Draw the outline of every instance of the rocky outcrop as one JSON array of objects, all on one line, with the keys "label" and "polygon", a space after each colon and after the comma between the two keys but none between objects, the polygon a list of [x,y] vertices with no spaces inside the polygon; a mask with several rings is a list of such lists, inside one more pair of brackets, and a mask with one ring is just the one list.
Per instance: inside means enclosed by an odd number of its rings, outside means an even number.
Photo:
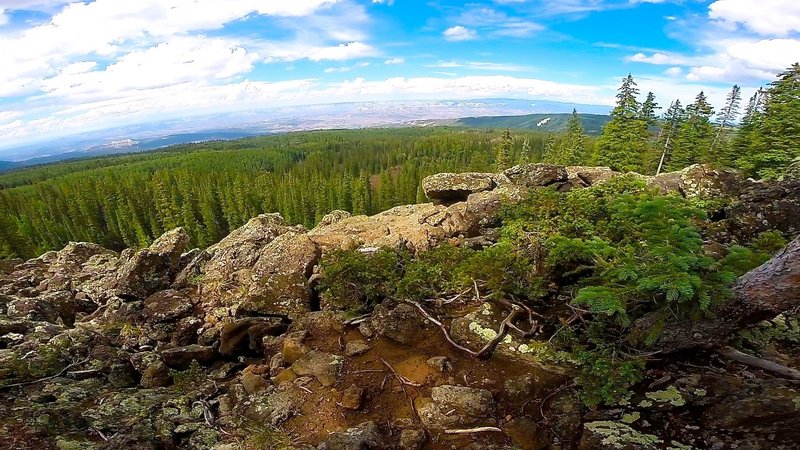
[{"label": "rocky outcrop", "polygon": [[190,239],[183,228],[178,228],[164,234],[149,247],[138,251],[122,262],[117,281],[116,295],[122,298],[130,300],[141,300],[154,293],[170,286],[179,269],[178,265],[182,255],[186,249]]},{"label": "rocky outcrop", "polygon": [[495,186],[494,175],[489,173],[444,173],[430,176],[423,180],[422,187],[427,197],[432,200],[442,203],[451,203],[467,200],[468,196],[474,193],[492,190]]}]

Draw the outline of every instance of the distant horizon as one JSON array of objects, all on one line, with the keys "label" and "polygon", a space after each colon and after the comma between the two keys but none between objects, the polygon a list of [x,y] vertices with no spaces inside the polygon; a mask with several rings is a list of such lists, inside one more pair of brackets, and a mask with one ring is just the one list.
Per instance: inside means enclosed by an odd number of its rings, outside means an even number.
[{"label": "distant horizon", "polygon": [[703,2],[676,0],[570,0],[555,2],[536,0],[478,0],[468,3],[443,0],[438,2],[378,0],[298,0],[290,2],[267,0],[148,0],[121,2],[114,0],[11,0],[0,5],[0,141],[7,147],[89,131],[215,113],[291,106],[370,101],[404,101],[511,97],[589,104],[612,105],[622,76],[632,73],[642,94],[652,90],[663,109],[675,98],[687,105],[702,89],[713,105],[721,105],[732,84],[740,84],[745,99],[795,61],[800,52],[800,3],[783,0],[714,0]]},{"label": "distant horizon", "polygon": [[[574,107],[585,114],[608,114],[612,107],[608,105],[595,105],[527,98],[473,98],[469,99],[447,99],[391,100],[381,101],[320,103],[209,114],[202,114],[194,116],[170,118],[159,121],[133,123],[73,134],[65,134],[20,144],[0,145],[0,161],[19,163],[30,160],[84,151],[88,148],[76,148],[66,151],[55,151],[50,154],[33,153],[24,156],[18,152],[28,153],[30,148],[46,147],[58,142],[66,146],[79,144],[83,141],[95,141],[92,147],[126,139],[156,139],[160,137],[208,132],[249,131],[252,135],[269,134],[282,131],[267,129],[255,130],[256,124],[262,121],[264,117],[238,117],[242,115],[255,116],[282,111],[301,111],[305,108],[323,109],[350,106],[356,107],[369,105],[418,106],[440,105],[453,102],[456,106],[472,104],[477,107],[484,106],[489,110],[475,110],[477,114],[468,114],[474,110],[467,107],[436,117],[434,112],[426,112],[421,109],[414,117],[402,119],[388,115],[382,125],[359,124],[357,119],[342,128],[374,127],[403,125],[403,122],[497,116],[515,116],[533,114],[559,114],[571,112]],[[530,111],[515,108],[501,109],[496,105],[503,102],[529,103]],[[276,119],[299,120],[305,117],[288,113]],[[284,131],[323,130],[332,128],[301,127]],[[546,110],[536,110],[537,104],[544,105]],[[563,105],[560,111],[552,105]],[[311,112],[309,117],[323,113]]]}]

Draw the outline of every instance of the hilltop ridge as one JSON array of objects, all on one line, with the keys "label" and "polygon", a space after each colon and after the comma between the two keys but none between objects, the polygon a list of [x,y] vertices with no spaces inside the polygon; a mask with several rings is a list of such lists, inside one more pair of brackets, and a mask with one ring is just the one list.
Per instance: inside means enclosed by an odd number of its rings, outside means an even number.
[{"label": "hilltop ridge", "polygon": [[[595,449],[718,448],[746,441],[754,448],[790,448],[797,439],[797,385],[769,372],[742,366],[701,347],[728,338],[733,329],[686,340],[671,332],[634,352],[662,354],[629,383],[620,403],[609,406],[586,397],[580,354],[550,346],[568,324],[601,320],[602,314],[570,304],[566,288],[582,269],[557,266],[536,257],[522,273],[510,255],[543,240],[507,244],[536,232],[512,228],[522,222],[557,220],[545,208],[644,194],[649,209],[665,200],[702,205],[709,214],[696,217],[704,255],[729,254],[759,236],[790,240],[800,232],[800,184],[794,181],[756,182],[729,171],[699,165],[654,177],[619,173],[607,168],[525,164],[497,173],[443,173],[424,178],[422,186],[431,203],[399,206],[368,217],[334,210],[312,229],[287,224],[279,214],[261,214],[207,249],[188,249],[189,237],[181,227],[167,232],[148,247],[115,252],[91,243],[74,243],[27,261],[4,261],[0,266],[0,443],[15,448],[177,448],[226,450],[260,448],[384,449],[505,448]],[[778,315],[783,322],[763,344],[784,364],[797,366],[800,356],[790,337],[798,322],[790,300],[769,311],[739,300],[733,293],[744,327]],[[781,283],[789,298],[800,290],[797,238],[765,264],[749,273]],[[542,298],[522,298],[493,281],[540,270],[552,277],[540,287],[527,286]],[[578,228],[591,218],[576,210],[570,221]],[[777,279],[769,264],[783,264]],[[710,316],[696,323],[716,324]],[[671,353],[689,347],[691,354]],[[677,320],[666,328],[680,330]]]}]

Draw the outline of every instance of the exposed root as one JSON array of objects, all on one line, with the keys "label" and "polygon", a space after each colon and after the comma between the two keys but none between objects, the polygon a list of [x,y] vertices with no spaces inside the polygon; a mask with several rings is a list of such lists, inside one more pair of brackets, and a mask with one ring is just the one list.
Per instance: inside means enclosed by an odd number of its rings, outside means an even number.
[{"label": "exposed root", "polygon": [[464,429],[460,429],[444,430],[444,434],[467,434],[483,432],[502,432],[501,428],[495,427],[475,427],[477,428]]}]

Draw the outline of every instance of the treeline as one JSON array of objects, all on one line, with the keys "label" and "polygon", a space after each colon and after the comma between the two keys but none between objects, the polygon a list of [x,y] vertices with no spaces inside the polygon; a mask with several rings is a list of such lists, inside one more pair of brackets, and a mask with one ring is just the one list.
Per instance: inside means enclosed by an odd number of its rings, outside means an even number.
[{"label": "treeline", "polygon": [[616,105],[612,111],[610,120],[604,127],[601,135],[593,145],[584,133],[579,116],[574,111],[566,132],[548,139],[544,159],[552,163],[601,165],[622,171],[635,171],[646,174],[677,170],[698,163],[737,168],[756,178],[777,179],[785,175],[792,164],[800,161],[800,65],[795,63],[766,88],[758,89],[749,100],[741,114],[741,87],[734,85],[728,95],[725,104],[715,113],[704,92],[700,92],[692,103],[684,107],[679,100],[673,101],[660,117],[657,113],[660,108],[652,91],[648,93],[644,101],[637,101],[640,93],[632,76],[625,77],[618,91]]},{"label": "treeline", "polygon": [[[310,132],[172,147],[163,151],[76,161],[13,172],[0,176],[0,250],[0,257],[28,257],[62,247],[69,241],[91,241],[113,249],[144,246],[165,231],[180,225],[186,228],[198,248],[213,244],[255,215],[265,212],[279,212],[290,222],[311,227],[330,211],[339,208],[358,214],[372,214],[397,205],[425,201],[419,180],[430,174],[447,171],[491,171],[495,166],[501,132],[438,128],[434,129],[411,128],[407,129]],[[507,163],[541,160],[547,135],[531,132],[508,135]]]}]

